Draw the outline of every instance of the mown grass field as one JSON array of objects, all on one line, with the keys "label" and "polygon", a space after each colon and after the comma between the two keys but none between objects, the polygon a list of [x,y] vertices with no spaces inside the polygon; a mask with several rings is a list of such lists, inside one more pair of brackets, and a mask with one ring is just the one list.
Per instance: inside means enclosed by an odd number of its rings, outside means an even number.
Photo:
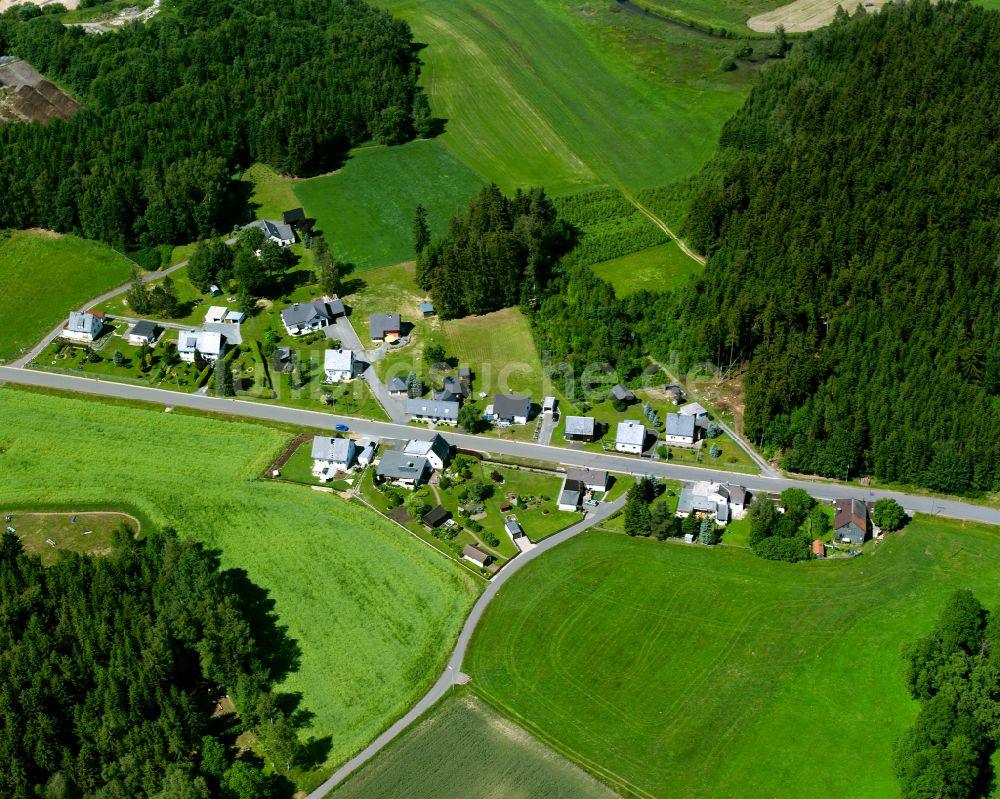
[{"label": "mown grass field", "polygon": [[323,232],[333,251],[342,261],[354,264],[358,271],[397,263],[414,257],[413,224],[415,208],[420,203],[426,208],[433,233],[442,234],[451,215],[464,207],[484,184],[476,172],[458,160],[439,139],[413,142],[397,147],[370,147],[353,151],[347,164],[337,173],[291,184],[308,215],[317,218],[317,229]]},{"label": "mown grass field", "polygon": [[265,164],[255,163],[243,173],[242,181],[252,184],[253,188],[250,198],[250,207],[256,219],[272,219],[281,220],[283,212],[299,207],[300,203],[294,191],[292,181],[281,176]]},{"label": "mown grass field", "polygon": [[336,799],[370,798],[427,799],[442,797],[476,797],[480,799],[507,799],[511,797],[573,797],[577,799],[611,799],[616,795],[588,774],[503,717],[475,696],[461,690],[451,694],[406,732],[403,736],[333,794]]},{"label": "mown grass field", "polygon": [[45,231],[15,231],[8,238],[0,235],[0,320],[0,361],[14,358],[22,348],[29,348],[74,310],[93,297],[128,280],[133,263],[104,245],[72,236],[65,236]]},{"label": "mown grass field", "polygon": [[302,787],[310,787],[410,707],[435,678],[478,588],[471,577],[429,549],[360,506],[300,486],[257,479],[289,442],[292,436],[269,427],[2,389],[0,393],[0,508],[69,506],[126,510],[157,524],[168,524],[220,550],[224,567],[246,569],[251,580],[269,591],[281,622],[302,649],[300,667],[284,681],[283,690],[302,693],[302,706],[315,715],[307,734],[331,737],[332,745],[324,768],[301,777]]},{"label": "mown grass field", "polygon": [[643,0],[640,5],[652,11],[677,20],[692,21],[704,25],[731,30],[738,35],[749,35],[746,25],[748,18],[775,9],[781,0]]},{"label": "mown grass field", "polygon": [[887,797],[899,795],[891,764],[892,743],[917,714],[903,684],[900,647],[928,630],[950,591],[971,588],[988,608],[1000,603],[1000,529],[919,516],[904,532],[891,536],[870,554],[850,561],[815,561],[792,565],[763,561],[746,551],[641,540],[605,533],[584,533],[528,565],[493,601],[477,631],[463,669],[472,676],[472,687],[519,723],[627,792],[642,796],[729,797]]},{"label": "mown grass field", "polygon": [[642,290],[661,291],[683,287],[690,276],[700,273],[702,267],[680,250],[674,241],[590,266],[595,274],[612,285],[617,296],[622,297]]},{"label": "mown grass field", "polygon": [[[98,555],[107,554],[111,551],[114,530],[124,523],[135,533],[140,526],[137,520],[129,515],[115,512],[33,512],[6,511],[0,508],[3,519],[10,515],[10,521],[4,521],[2,530],[13,527],[25,550],[39,556],[45,565],[52,565],[58,558],[61,551]],[[49,541],[56,542],[54,547]]]}]

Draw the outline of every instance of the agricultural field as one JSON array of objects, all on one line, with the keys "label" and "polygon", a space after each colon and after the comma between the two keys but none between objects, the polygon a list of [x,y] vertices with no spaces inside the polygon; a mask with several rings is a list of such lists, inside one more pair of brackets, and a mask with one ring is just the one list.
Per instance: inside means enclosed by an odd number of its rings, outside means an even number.
[{"label": "agricultural field", "polygon": [[136,534],[141,530],[139,520],[128,514],[113,511],[107,512],[94,511],[77,513],[70,511],[8,511],[0,506],[0,512],[5,520],[1,529],[12,528],[26,551],[38,555],[44,565],[50,565],[57,560],[60,552],[74,552],[80,554],[101,555],[110,553],[113,543],[113,532],[123,524]]},{"label": "agricultural field", "polygon": [[694,23],[700,29],[710,28],[726,30],[738,36],[748,36],[747,22],[749,18],[775,8],[776,0],[644,0],[640,5],[651,11],[675,20]]},{"label": "agricultural field", "polygon": [[353,151],[347,163],[338,173],[293,183],[294,191],[308,215],[317,219],[317,229],[323,232],[336,256],[359,271],[401,262],[414,257],[413,230],[414,210],[419,203],[426,207],[431,228],[435,234],[444,234],[449,216],[464,207],[484,184],[475,171],[458,160],[439,139],[412,142],[398,147],[368,147]]},{"label": "agricultural field", "polygon": [[699,274],[702,267],[680,250],[675,242],[665,244],[592,265],[591,269],[597,276],[611,284],[617,296],[622,297],[642,290],[655,292],[683,287],[691,276]]},{"label": "agricultural field", "polygon": [[[833,0],[795,0],[776,9],[755,15],[747,21],[747,26],[752,30],[758,32],[773,33],[778,25],[783,25],[788,33],[808,32],[825,26],[834,20],[837,9],[844,4]],[[865,0],[864,7],[867,12],[877,12],[887,0]]]},{"label": "agricultural field", "polygon": [[0,361],[13,358],[24,348],[29,348],[83,303],[104,291],[127,282],[133,263],[108,247],[96,242],[44,231],[13,231],[8,237],[0,233],[0,318],[4,319],[0,333]]},{"label": "agricultural field", "polygon": [[577,799],[613,799],[616,795],[580,768],[546,746],[465,690],[456,690],[411,727],[403,736],[331,795],[336,799],[428,799],[440,797],[477,797],[481,799],[503,799],[522,796],[547,797],[573,797]]},{"label": "agricultural field", "polygon": [[[321,763],[315,771],[295,775],[301,787],[310,788],[412,705],[436,677],[478,589],[471,576],[363,507],[285,482],[256,479],[290,443],[291,435],[266,426],[52,396],[0,388],[0,506],[9,512],[56,507],[128,511],[146,523],[171,526],[220,550],[223,567],[245,570],[249,578],[268,592],[282,623],[301,648],[300,666],[283,682],[281,689],[302,694],[302,708],[314,714],[304,736],[320,739]],[[87,453],[87,468],[67,469],[66,451]]]},{"label": "agricultural field", "polygon": [[[1000,560],[1000,537],[994,527],[919,515],[909,526],[854,560],[811,561],[793,565],[764,561],[743,550],[641,540],[599,532],[586,532],[531,563],[492,603],[478,629],[463,667],[477,692],[519,724],[626,792],[642,795],[704,797],[887,797],[899,793],[891,762],[892,742],[914,719],[917,709],[904,687],[900,651],[903,644],[926,633],[952,590],[969,587],[989,608],[1000,602],[995,564]],[[836,756],[826,756],[836,741]]]}]

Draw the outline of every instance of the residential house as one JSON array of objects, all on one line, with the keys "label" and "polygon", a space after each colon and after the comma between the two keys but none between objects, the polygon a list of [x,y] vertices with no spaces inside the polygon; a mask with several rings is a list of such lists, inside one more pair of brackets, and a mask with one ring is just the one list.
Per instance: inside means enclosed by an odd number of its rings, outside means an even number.
[{"label": "residential house", "polygon": [[290,224],[275,220],[257,220],[245,226],[247,228],[257,228],[261,229],[266,240],[272,241],[282,247],[289,246],[295,243],[295,234]]},{"label": "residential house", "polygon": [[222,333],[212,330],[198,330],[193,329],[180,331],[178,336],[177,351],[182,361],[190,363],[195,362],[195,352],[199,353],[206,361],[214,362],[225,353],[227,346],[227,339]]},{"label": "residential house", "polygon": [[582,484],[585,490],[604,492],[608,490],[609,479],[609,475],[607,471],[591,469],[579,467],[566,467],[566,479],[578,482]]},{"label": "residential house", "polygon": [[92,342],[98,338],[103,330],[104,314],[100,312],[81,312],[73,311],[69,315],[67,324],[63,328],[62,337],[70,340],[84,342]]},{"label": "residential house", "polygon": [[516,539],[525,535],[524,531],[515,517],[509,517],[505,522],[505,528],[512,539]]},{"label": "residential house", "polygon": [[376,479],[392,482],[396,485],[412,489],[420,485],[427,477],[430,470],[430,465],[427,458],[414,456],[398,451],[388,451],[383,453],[376,468]]},{"label": "residential house", "polygon": [[867,503],[858,499],[836,499],[834,503],[835,512],[834,525],[834,536],[836,541],[856,545],[862,545],[870,536],[869,511]]},{"label": "residential house", "polygon": [[494,559],[492,555],[483,551],[476,546],[471,544],[466,544],[462,551],[462,558],[469,561],[482,568],[486,568],[492,563]]},{"label": "residential house", "polygon": [[229,310],[222,321],[226,324],[233,325],[238,325],[243,323],[246,319],[246,314],[238,310]]},{"label": "residential house", "polygon": [[435,310],[433,304],[428,301],[424,301],[426,302],[421,302],[419,307],[422,314],[425,318],[435,315]]},{"label": "residential house", "polygon": [[749,493],[744,486],[733,484],[725,484],[729,495],[730,510],[734,518],[741,519],[744,517],[750,503],[750,498]]},{"label": "residential house", "polygon": [[348,382],[354,378],[355,361],[353,351],[344,349],[326,349],[324,353],[324,361],[325,383],[333,383]]},{"label": "residential house", "polygon": [[558,509],[564,511],[576,511],[581,507],[584,493],[584,486],[579,480],[571,479],[567,476],[564,480],[560,493],[557,504]]},{"label": "residential house", "polygon": [[595,418],[588,416],[566,416],[565,421],[564,438],[569,441],[578,441],[591,442],[595,437]]},{"label": "residential house", "polygon": [[680,407],[678,411],[680,415],[691,416],[697,419],[707,419],[708,412],[699,402],[693,402]]},{"label": "residential house", "polygon": [[429,529],[435,529],[445,522],[449,518],[450,514],[443,506],[439,504],[423,516],[422,521],[425,527]]},{"label": "residential house", "polygon": [[[723,484],[706,481],[700,481],[683,487],[678,498],[676,514],[680,517],[685,517],[693,513],[715,519],[718,524],[727,524],[732,518],[743,518],[748,494],[745,487],[731,484]],[[734,504],[732,499],[735,495],[739,504]]]},{"label": "residential house", "polygon": [[374,314],[370,316],[369,324],[371,340],[381,342],[394,342],[400,338],[402,329],[401,318],[398,313],[389,313],[387,314]]},{"label": "residential house", "polygon": [[222,323],[225,319],[228,310],[229,309],[223,306],[210,306],[206,313],[204,321],[206,323]]},{"label": "residential house", "polygon": [[303,207],[299,207],[291,210],[284,211],[282,215],[282,220],[285,225],[298,225],[305,221],[306,217]]},{"label": "residential house", "polygon": [[427,458],[432,468],[438,471],[442,471],[450,461],[451,447],[441,434],[435,434],[433,438],[427,441],[421,440],[410,440],[405,446],[403,451],[407,454]]},{"label": "residential house", "polygon": [[642,423],[632,420],[626,420],[618,424],[615,446],[616,451],[635,454],[640,454],[645,450],[646,429]]},{"label": "residential house", "polygon": [[314,436],[311,453],[313,460],[312,474],[324,482],[333,478],[337,472],[345,472],[350,468],[355,456],[355,443],[350,439],[340,437]]},{"label": "residential house", "polygon": [[610,391],[611,398],[620,402],[632,403],[636,400],[635,394],[628,388],[620,384],[619,384],[612,387]]},{"label": "residential house", "polygon": [[497,394],[493,398],[492,410],[492,418],[494,422],[507,425],[514,424],[520,425],[527,424],[530,414],[531,401],[529,396],[520,397],[515,395]]},{"label": "residential house", "polygon": [[438,400],[462,402],[468,396],[468,388],[464,385],[455,376],[449,376],[444,378],[442,390],[434,394],[434,399]]},{"label": "residential house", "polygon": [[281,311],[281,319],[284,326],[289,335],[298,336],[322,329],[332,324],[336,318],[345,314],[345,309],[342,301],[335,297],[331,299],[325,298],[306,303],[297,303]]},{"label": "residential house", "polygon": [[363,437],[358,440],[356,447],[356,460],[359,468],[366,468],[371,462],[374,456],[378,442],[375,438]]},{"label": "residential house", "polygon": [[458,402],[421,399],[421,398],[406,400],[406,412],[413,420],[437,423],[457,424],[459,410],[460,406]]},{"label": "residential house", "polygon": [[665,443],[670,443],[688,445],[694,445],[696,438],[696,417],[689,415],[683,415],[679,413],[668,413],[666,417],[665,430],[663,438]]},{"label": "residential house", "polygon": [[408,393],[406,382],[400,376],[395,376],[388,381],[387,386],[388,393],[393,397],[406,397]]},{"label": "residential house", "polygon": [[142,320],[135,323],[132,328],[128,331],[128,344],[135,346],[142,346],[144,343],[148,346],[153,346],[159,334],[159,329],[152,321]]}]

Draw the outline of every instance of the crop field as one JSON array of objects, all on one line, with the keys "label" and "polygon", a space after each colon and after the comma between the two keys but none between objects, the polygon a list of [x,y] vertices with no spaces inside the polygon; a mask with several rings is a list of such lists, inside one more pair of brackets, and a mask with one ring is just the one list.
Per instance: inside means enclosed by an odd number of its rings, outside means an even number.
[{"label": "crop field", "polygon": [[358,271],[401,262],[414,257],[413,230],[414,210],[419,203],[426,207],[432,232],[442,234],[451,215],[464,207],[484,184],[476,173],[456,158],[440,140],[412,142],[398,147],[372,147],[355,150],[344,168],[334,174],[294,183],[294,191],[308,215],[317,219],[317,229],[323,232],[333,251],[342,261],[353,264]]},{"label": "crop field", "polygon": [[642,796],[729,797],[885,797],[899,794],[890,761],[893,741],[917,714],[902,680],[901,645],[927,632],[948,594],[958,588],[971,588],[988,608],[1000,603],[998,528],[919,516],[902,533],[892,535],[860,559],[787,564],[765,561],[744,550],[663,543],[589,531],[526,566],[489,607],[464,665],[475,690],[517,722],[627,792]]},{"label": "crop field", "polygon": [[[746,23],[752,31],[773,33],[778,25],[783,25],[787,32],[807,32],[826,26],[833,20],[838,7],[844,4],[833,0],[796,0],[778,8],[752,17]],[[878,11],[887,0],[866,0],[864,7],[869,13]]]},{"label": "crop field", "polygon": [[440,797],[476,797],[480,799],[506,799],[510,797],[572,797],[576,799],[613,799],[615,794],[580,768],[552,750],[498,713],[476,697],[463,690],[448,696],[354,777],[331,795],[337,799],[367,799],[374,796],[383,799],[436,799]]},{"label": "crop field", "polygon": [[[125,510],[156,524],[168,524],[220,550],[224,567],[245,570],[251,580],[268,591],[282,623],[301,648],[300,667],[283,681],[282,690],[302,693],[302,707],[315,715],[305,735],[331,739],[329,752],[319,770],[298,776],[301,787],[311,787],[413,704],[436,677],[477,591],[473,578],[428,548],[360,506],[295,485],[257,479],[292,437],[269,427],[4,389],[0,389],[0,507],[8,512],[55,506]],[[67,457],[67,453],[86,453],[86,459]]]},{"label": "crop field", "polygon": [[109,248],[96,242],[43,231],[16,231],[6,238],[0,234],[0,319],[4,320],[0,333],[0,361],[15,357],[22,348],[27,348],[34,344],[79,306],[101,292],[127,282],[132,266],[131,262]]},{"label": "crop field", "polygon": [[643,290],[656,292],[683,287],[691,276],[700,273],[702,267],[679,249],[676,243],[672,242],[592,265],[591,268],[596,275],[611,284],[617,296],[622,297]]}]

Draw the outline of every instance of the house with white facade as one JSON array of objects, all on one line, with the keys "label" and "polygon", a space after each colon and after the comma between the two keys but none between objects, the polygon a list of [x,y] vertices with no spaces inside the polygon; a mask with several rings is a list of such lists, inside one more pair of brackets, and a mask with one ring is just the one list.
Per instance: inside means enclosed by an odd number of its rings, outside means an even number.
[{"label": "house with white facade", "polygon": [[227,337],[217,330],[200,330],[192,329],[179,332],[177,346],[178,355],[183,362],[191,363],[195,362],[195,353],[199,352],[206,361],[213,362],[223,355],[227,348]]},{"label": "house with white facade", "polygon": [[530,397],[504,394],[496,394],[493,399],[492,408],[492,420],[501,425],[526,425],[530,416],[531,401]]},{"label": "house with white facade", "polygon": [[405,412],[412,420],[457,425],[460,404],[456,401],[431,400],[419,398],[406,400]]},{"label": "house with white facade", "polygon": [[335,297],[331,299],[325,298],[306,303],[297,303],[281,311],[280,316],[287,333],[292,336],[299,336],[320,330],[332,324],[339,317],[345,315],[346,311],[342,301]]},{"label": "house with white facade", "polygon": [[409,440],[403,450],[405,454],[427,458],[432,468],[438,471],[442,471],[450,461],[450,446],[441,434],[436,434],[433,438],[427,441],[419,440]]},{"label": "house with white facade", "polygon": [[644,450],[647,431],[642,423],[634,420],[626,420],[618,424],[615,445],[616,451],[634,454],[641,454]]},{"label": "house with white facade", "polygon": [[204,321],[205,323],[216,324],[222,323],[225,319],[228,309],[224,306],[211,306],[207,309]]},{"label": "house with white facade", "polygon": [[740,519],[744,517],[748,503],[749,495],[745,487],[739,485],[714,483],[707,481],[699,481],[683,487],[679,495],[676,513],[681,518],[694,514],[714,519],[718,524],[725,525],[732,519]]},{"label": "house with white facade", "polygon": [[566,467],[566,479],[576,481],[582,484],[586,491],[593,491],[604,492],[608,490],[609,479],[609,475],[607,471],[578,467]]},{"label": "house with white facade", "polygon": [[127,334],[128,343],[133,346],[141,346],[145,344],[148,346],[153,346],[159,334],[159,330],[153,321],[141,320],[134,324]]},{"label": "house with white facade", "polygon": [[339,472],[345,472],[350,468],[355,456],[356,447],[353,440],[341,437],[314,436],[311,453],[313,460],[312,474],[323,482],[331,480]]},{"label": "house with white facade", "polygon": [[353,351],[344,349],[327,349],[324,353],[324,382],[331,383],[348,382],[354,378],[355,361]]},{"label": "house with white facade", "polygon": [[259,228],[263,232],[265,239],[273,242],[283,247],[291,245],[295,243],[295,234],[292,226],[281,221],[273,220],[255,220],[244,227],[247,228]]},{"label": "house with white facade", "polygon": [[99,337],[103,329],[104,314],[100,312],[80,312],[74,311],[69,314],[67,322],[63,329],[62,337],[74,341],[90,343]]},{"label": "house with white facade", "polygon": [[679,413],[668,413],[666,418],[663,440],[666,443],[678,444],[692,446],[695,442],[697,433],[696,417],[692,415],[683,415]]}]

